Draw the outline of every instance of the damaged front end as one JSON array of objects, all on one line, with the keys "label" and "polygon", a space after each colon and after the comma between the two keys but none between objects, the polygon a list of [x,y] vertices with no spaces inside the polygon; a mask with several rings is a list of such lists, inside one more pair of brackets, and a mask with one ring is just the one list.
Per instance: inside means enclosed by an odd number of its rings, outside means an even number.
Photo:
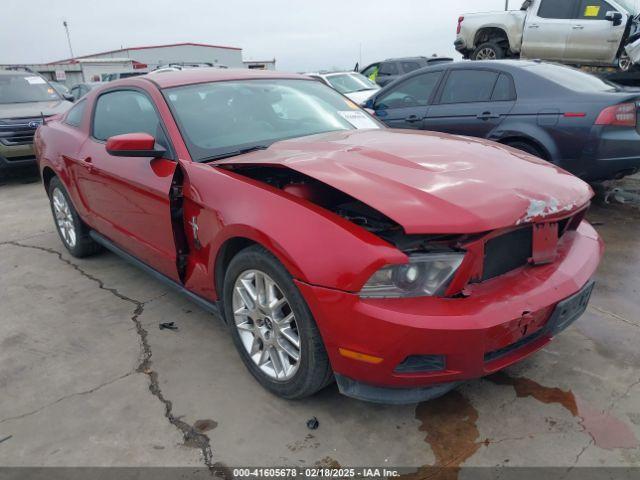
[{"label": "damaged front end", "polygon": [[640,64],[640,15],[632,19],[629,34],[627,38],[627,42],[624,49],[629,58],[631,63],[635,65]]},{"label": "damaged front end", "polygon": [[588,203],[582,207],[560,208],[553,202],[549,202],[549,207],[534,209],[538,204],[532,201],[532,206],[520,220],[511,226],[470,234],[408,234],[400,224],[363,202],[323,182],[297,171],[281,165],[247,164],[227,164],[220,167],[284,192],[330,212],[362,228],[392,245],[409,257],[408,267],[426,256],[443,255],[458,255],[460,259],[450,276],[441,284],[442,288],[429,294],[445,297],[465,297],[471,295],[469,287],[527,266],[542,265],[553,262],[565,235],[569,232],[577,230],[585,215]]}]

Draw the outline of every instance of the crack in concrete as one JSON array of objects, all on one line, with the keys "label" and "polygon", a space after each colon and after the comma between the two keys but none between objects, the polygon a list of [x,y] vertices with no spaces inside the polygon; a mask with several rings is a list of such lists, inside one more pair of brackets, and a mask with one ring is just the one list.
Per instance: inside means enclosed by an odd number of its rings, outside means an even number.
[{"label": "crack in concrete", "polygon": [[0,420],[0,424],[13,420],[22,419],[36,414],[67,399],[78,396],[82,396],[94,393],[104,387],[110,385],[131,375],[136,371],[131,371],[114,379],[110,380],[90,389],[79,392],[75,392],[61,397],[56,400],[34,410],[29,412],[11,417],[8,417]]},{"label": "crack in concrete", "polygon": [[627,324],[631,326],[636,328],[640,328],[640,325],[636,324],[622,316],[617,314],[601,308],[594,305],[590,305],[589,308],[603,314]]},{"label": "crack in concrete", "polygon": [[56,232],[55,230],[51,230],[49,231],[45,231],[17,239],[1,241],[0,246],[11,244],[11,242],[20,242],[29,240],[50,234],[55,234]]},{"label": "crack in concrete", "polygon": [[[145,374],[149,379],[149,390],[164,406],[164,414],[168,421],[182,433],[185,445],[200,449],[205,464],[212,475],[224,477],[226,472],[220,463],[213,463],[213,456],[209,437],[197,431],[190,425],[174,415],[172,402],[165,398],[159,384],[158,373],[151,369],[152,350],[148,341],[148,332],[144,327],[140,319],[146,304],[165,295],[166,292],[159,296],[146,302],[142,302],[122,294],[115,288],[106,287],[102,280],[86,272],[76,264],[64,258],[60,252],[52,249],[38,246],[23,244],[17,241],[7,241],[0,244],[42,251],[54,255],[61,261],[75,270],[82,276],[91,280],[97,284],[99,288],[108,292],[120,299],[134,305],[135,309],[130,319],[134,324],[140,343],[141,350],[138,365],[135,372]],[[38,412],[34,411],[16,418],[21,418]],[[62,398],[53,403],[57,403],[65,399]],[[82,394],[92,393],[92,391],[87,391]],[[124,376],[132,375],[133,371]]]}]

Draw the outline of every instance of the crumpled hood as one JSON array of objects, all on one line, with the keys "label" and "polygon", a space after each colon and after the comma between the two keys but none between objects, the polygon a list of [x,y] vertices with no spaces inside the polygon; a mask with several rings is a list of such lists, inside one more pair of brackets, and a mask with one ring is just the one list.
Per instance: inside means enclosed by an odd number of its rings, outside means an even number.
[{"label": "crumpled hood", "polygon": [[59,100],[61,101],[30,102],[26,103],[20,103],[0,104],[0,119],[39,117],[40,115],[49,116],[66,112],[69,108],[73,106],[72,102]]},{"label": "crumpled hood", "polygon": [[268,149],[225,160],[217,164],[251,164],[282,165],[332,186],[376,209],[402,226],[407,233],[476,233],[520,224],[560,212],[576,210],[588,203],[594,193],[586,183],[570,174],[544,161],[498,144],[473,138],[428,132],[414,132],[403,130],[380,129],[336,132],[277,142]]}]

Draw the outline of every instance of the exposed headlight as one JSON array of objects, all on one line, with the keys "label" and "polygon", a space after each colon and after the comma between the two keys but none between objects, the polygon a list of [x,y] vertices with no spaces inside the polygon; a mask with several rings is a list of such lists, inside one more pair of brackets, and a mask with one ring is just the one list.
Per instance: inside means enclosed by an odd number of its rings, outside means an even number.
[{"label": "exposed headlight", "polygon": [[409,257],[409,263],[401,265],[392,265],[384,267],[374,274],[360,291],[360,297],[376,298],[393,297],[414,297],[443,295],[464,259],[464,253],[445,253],[422,254]]}]

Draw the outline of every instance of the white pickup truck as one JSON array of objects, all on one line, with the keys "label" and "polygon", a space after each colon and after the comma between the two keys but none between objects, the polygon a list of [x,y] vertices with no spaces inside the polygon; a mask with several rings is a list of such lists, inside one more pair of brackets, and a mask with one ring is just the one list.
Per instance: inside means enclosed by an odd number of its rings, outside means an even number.
[{"label": "white pickup truck", "polygon": [[572,65],[617,66],[626,71],[634,64],[640,64],[640,11],[635,0],[526,0],[519,11],[494,12],[465,14],[459,17],[455,47],[464,57],[475,60],[498,59],[508,57],[549,60]]}]

